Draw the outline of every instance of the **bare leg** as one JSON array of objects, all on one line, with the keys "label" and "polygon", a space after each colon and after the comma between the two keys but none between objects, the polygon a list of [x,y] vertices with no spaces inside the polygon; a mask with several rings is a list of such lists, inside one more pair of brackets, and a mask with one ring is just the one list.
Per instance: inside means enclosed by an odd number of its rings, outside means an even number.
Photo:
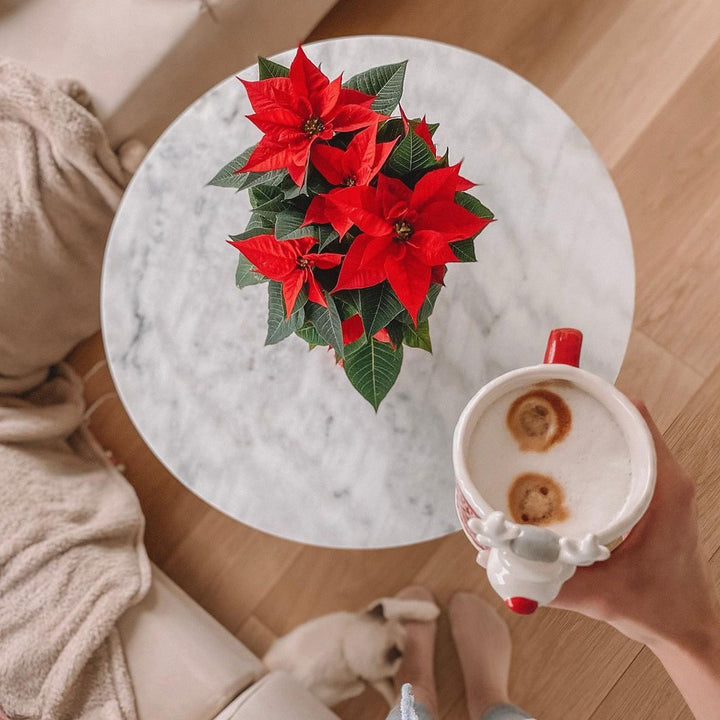
[{"label": "bare leg", "polygon": [[[434,673],[434,654],[437,625],[436,620],[427,622],[409,622],[405,624],[408,634],[402,663],[399,671],[395,678],[395,683],[398,690],[405,683],[411,683],[413,687],[412,691],[416,701],[424,704],[433,715],[437,717],[437,696]],[[425,588],[418,586],[411,586],[400,591],[396,596],[400,598],[434,601],[432,594]]]},{"label": "bare leg", "polygon": [[468,712],[471,720],[476,720],[493,705],[509,702],[508,687],[511,653],[511,639],[507,626],[491,605],[473,593],[456,593],[451,599],[448,609],[452,633],[461,664],[465,686]]}]

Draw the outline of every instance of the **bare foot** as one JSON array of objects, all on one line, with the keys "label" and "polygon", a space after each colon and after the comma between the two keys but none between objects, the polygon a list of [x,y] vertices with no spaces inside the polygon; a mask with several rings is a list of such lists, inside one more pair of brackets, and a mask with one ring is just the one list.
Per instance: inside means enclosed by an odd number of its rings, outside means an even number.
[{"label": "bare foot", "polygon": [[[398,693],[403,683],[411,683],[413,687],[413,695],[417,702],[423,703],[433,715],[437,717],[437,696],[434,673],[434,654],[437,625],[436,621],[405,623],[407,638],[401,666],[395,678],[395,682]],[[419,586],[410,586],[395,594],[398,598],[423,600],[434,602],[433,596],[426,588]]]},{"label": "bare foot", "polygon": [[460,592],[451,597],[448,609],[451,629],[463,672],[469,718],[478,718],[493,705],[509,702],[508,687],[511,653],[511,639],[507,626],[491,605],[473,593]]}]

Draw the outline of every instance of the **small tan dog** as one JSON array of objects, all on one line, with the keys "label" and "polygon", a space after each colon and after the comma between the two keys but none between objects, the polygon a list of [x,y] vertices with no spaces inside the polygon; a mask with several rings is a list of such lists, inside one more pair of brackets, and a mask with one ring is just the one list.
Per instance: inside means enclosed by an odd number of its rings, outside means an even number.
[{"label": "small tan dog", "polygon": [[438,617],[440,610],[434,603],[417,599],[381,598],[370,604],[365,610],[357,612],[337,612],[308,621],[273,643],[262,662],[272,670],[283,670],[291,674],[326,705],[332,706],[345,699],[359,695],[368,683],[381,693],[391,707],[396,703],[397,697],[393,679],[400,666],[406,640],[406,630],[402,623],[409,621],[431,621]]}]

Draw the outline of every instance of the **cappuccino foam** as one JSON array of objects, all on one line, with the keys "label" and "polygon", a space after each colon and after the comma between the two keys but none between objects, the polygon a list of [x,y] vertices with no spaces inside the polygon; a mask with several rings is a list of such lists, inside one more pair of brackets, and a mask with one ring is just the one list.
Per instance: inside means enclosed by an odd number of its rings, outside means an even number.
[{"label": "cappuccino foam", "polygon": [[629,450],[621,429],[605,406],[585,391],[568,381],[549,381],[507,392],[491,404],[479,419],[470,437],[468,463],[472,480],[485,499],[493,508],[501,510],[516,522],[544,526],[564,536],[579,538],[590,532],[595,533],[602,531],[621,515],[631,490],[631,466]]}]

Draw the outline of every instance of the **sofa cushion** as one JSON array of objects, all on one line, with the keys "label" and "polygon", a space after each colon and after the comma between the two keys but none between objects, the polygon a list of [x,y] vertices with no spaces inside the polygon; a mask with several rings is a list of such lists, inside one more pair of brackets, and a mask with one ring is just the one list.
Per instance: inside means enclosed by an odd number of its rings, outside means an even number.
[{"label": "sofa cushion", "polygon": [[90,91],[102,116],[114,111],[131,89],[139,84],[178,40],[198,19],[200,3],[191,1],[169,2],[165,0],[115,0],[109,3],[99,3],[95,0],[25,0],[0,15],[0,46],[4,55],[23,61],[34,71],[52,80],[63,76],[80,80]]},{"label": "sofa cushion", "polygon": [[39,74],[50,79],[69,77],[79,80],[88,90],[113,146],[130,137],[138,137],[148,144],[188,105],[216,83],[253,62],[258,54],[269,55],[292,47],[305,38],[337,0],[303,0],[299,2],[262,2],[258,0],[114,0],[100,3],[96,0],[24,0],[16,4],[0,1],[0,48],[3,55],[22,61]]},{"label": "sofa cushion", "polygon": [[339,720],[338,716],[323,704],[289,674],[282,672],[272,672],[247,690],[213,720]]},{"label": "sofa cushion", "polygon": [[266,672],[261,662],[236,638],[196,603],[154,565],[153,580],[150,590],[142,602],[129,610],[121,617],[118,625],[128,667],[135,691],[138,720],[210,720],[235,697]]}]

